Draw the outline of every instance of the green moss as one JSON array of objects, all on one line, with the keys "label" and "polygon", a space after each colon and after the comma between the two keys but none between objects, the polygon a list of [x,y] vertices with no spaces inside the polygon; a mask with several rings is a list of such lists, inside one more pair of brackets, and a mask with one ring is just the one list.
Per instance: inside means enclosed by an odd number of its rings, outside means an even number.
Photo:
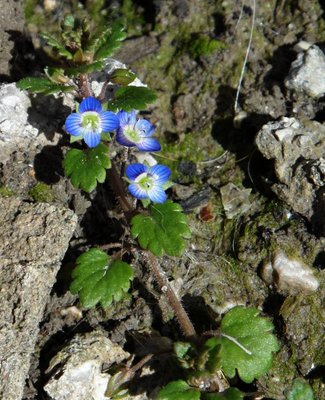
[{"label": "green moss", "polygon": [[141,34],[145,24],[145,20],[143,14],[139,10],[133,0],[123,0],[120,12],[125,20],[125,24],[127,28],[128,36],[137,36]]},{"label": "green moss", "polygon": [[0,197],[9,197],[14,195],[14,192],[10,189],[5,186],[0,186]]},{"label": "green moss", "polygon": [[50,186],[45,184],[46,183],[38,182],[33,188],[29,190],[29,194],[33,199],[34,201],[39,202],[46,202],[48,203],[53,202],[54,197],[53,196],[52,190]]},{"label": "green moss", "polygon": [[205,35],[197,35],[199,36],[194,35],[188,42],[183,45],[192,58],[197,58],[201,56],[206,56],[212,54],[213,52],[222,50],[226,48],[225,44],[219,40],[213,39]]}]

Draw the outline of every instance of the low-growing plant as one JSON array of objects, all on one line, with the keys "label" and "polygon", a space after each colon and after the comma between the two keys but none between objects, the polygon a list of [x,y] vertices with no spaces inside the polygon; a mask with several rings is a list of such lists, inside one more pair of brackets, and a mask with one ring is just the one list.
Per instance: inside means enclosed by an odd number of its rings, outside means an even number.
[{"label": "low-growing plant", "polygon": [[[124,228],[123,243],[107,243],[107,245],[89,248],[77,258],[72,275],[71,292],[79,295],[82,305],[86,308],[97,306],[108,307],[121,300],[129,289],[134,276],[132,261],[135,254],[140,255],[172,308],[178,321],[184,340],[174,343],[172,356],[179,367],[179,375],[158,392],[156,400],[215,400],[220,399],[239,400],[244,398],[245,393],[229,384],[228,380],[238,376],[244,383],[250,383],[267,372],[272,363],[273,353],[279,350],[279,344],[272,332],[273,326],[269,319],[262,316],[257,308],[234,307],[222,319],[219,330],[199,335],[193,325],[179,298],[174,291],[159,263],[159,257],[182,257],[191,236],[187,218],[180,205],[169,199],[166,191],[172,185],[170,168],[148,158],[143,162],[130,162],[136,152],[159,152],[161,147],[154,135],[155,127],[137,113],[156,99],[155,93],[147,87],[138,85],[135,74],[124,67],[112,69],[96,97],[92,89],[92,73],[104,70],[111,56],[120,47],[125,36],[124,26],[116,22],[104,28],[90,29],[87,21],[81,21],[68,14],[63,21],[60,37],[43,34],[43,38],[47,43],[58,66],[46,67],[44,77],[29,77],[18,82],[18,87],[37,93],[50,94],[58,92],[71,92],[76,100],[75,110],[65,119],[65,130],[70,136],[71,148],[66,152],[63,163],[65,173],[74,187],[89,193],[95,190],[98,185],[108,181],[116,199],[117,209],[122,210]],[[125,387],[135,374],[153,355],[137,364],[115,374],[109,382],[107,393],[111,398],[118,398],[125,393]],[[113,139],[123,148],[123,159],[119,161],[110,156],[110,146]]]}]

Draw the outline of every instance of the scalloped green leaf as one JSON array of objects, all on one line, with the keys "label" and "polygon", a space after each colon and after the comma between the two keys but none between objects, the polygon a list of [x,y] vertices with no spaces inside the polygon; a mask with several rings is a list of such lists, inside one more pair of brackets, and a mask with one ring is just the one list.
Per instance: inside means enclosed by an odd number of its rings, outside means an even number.
[{"label": "scalloped green leaf", "polygon": [[110,168],[111,164],[109,156],[109,150],[107,146],[103,144],[100,144],[96,147],[83,150],[75,149],[70,149],[67,153],[63,162],[65,175],[70,178],[72,185],[77,188],[80,187],[86,192],[90,192],[96,188],[97,182],[102,183],[105,181],[106,175],[106,169]]},{"label": "scalloped green leaf", "polygon": [[50,94],[58,92],[65,92],[70,91],[76,89],[72,86],[66,86],[55,83],[46,78],[38,77],[28,77],[20,80],[16,84],[19,89],[23,89],[28,90],[35,93],[39,93]]},{"label": "scalloped green leaf", "polygon": [[108,103],[108,108],[113,111],[118,111],[116,110],[122,109],[126,111],[137,110],[142,110],[146,109],[148,104],[153,103],[157,98],[156,93],[146,87],[130,86],[126,86],[118,89],[115,93],[115,98]]},{"label": "scalloped green leaf", "polygon": [[145,249],[148,249],[157,256],[161,256],[165,254],[172,256],[180,256],[185,249],[186,245],[185,239],[189,239],[191,236],[191,232],[188,226],[186,215],[182,212],[182,208],[180,205],[168,200],[164,203],[151,205],[149,209],[150,215],[137,215],[131,219],[131,233],[133,237],[137,239],[141,247]]},{"label": "scalloped green leaf", "polygon": [[274,328],[270,320],[264,317],[260,316],[260,311],[255,308],[247,308],[239,306],[230,310],[223,318],[221,324],[221,336],[209,339],[206,343],[207,345],[211,340],[215,346],[220,344],[221,346],[218,356],[220,359],[220,366],[227,377],[232,378],[235,376],[237,370],[240,377],[244,382],[249,383],[263,375],[270,369],[273,359],[273,353],[279,350],[279,344],[272,332]]},{"label": "scalloped green leaf", "polygon": [[287,400],[314,400],[314,396],[313,391],[311,387],[308,383],[303,381],[299,379],[298,379],[294,381],[292,388],[289,393],[287,397]]},{"label": "scalloped green leaf", "polygon": [[245,394],[238,389],[236,388],[229,388],[224,391],[220,393],[204,393],[202,399],[205,400],[243,400]]},{"label": "scalloped green leaf", "polygon": [[179,380],[175,381],[169,383],[163,388],[159,391],[155,399],[158,400],[200,400],[200,392],[198,389],[190,387],[185,381]]},{"label": "scalloped green leaf", "polygon": [[97,60],[103,60],[107,58],[112,56],[120,47],[122,43],[121,42],[126,38],[125,27],[119,23],[115,23],[111,28],[110,32],[106,32],[102,34],[102,42],[97,42],[97,47],[94,59]]},{"label": "scalloped green leaf", "polygon": [[51,35],[47,33],[41,33],[41,37],[45,40],[46,40],[47,44],[57,50],[59,54],[69,60],[71,60],[73,57],[72,53],[67,50],[62,42],[61,43],[58,39]]},{"label": "scalloped green leaf", "polygon": [[113,260],[104,252],[95,248],[93,248],[79,256],[76,262],[76,267],[72,273],[73,280],[70,286],[70,291],[74,294],[79,294],[80,300],[85,308],[90,308],[99,303],[104,307],[108,307],[113,301],[118,302],[128,290],[134,275],[133,270],[130,265],[120,260]]},{"label": "scalloped green leaf", "polygon": [[116,68],[111,74],[109,78],[111,82],[123,86],[125,86],[133,82],[137,75],[127,69],[121,68]]}]

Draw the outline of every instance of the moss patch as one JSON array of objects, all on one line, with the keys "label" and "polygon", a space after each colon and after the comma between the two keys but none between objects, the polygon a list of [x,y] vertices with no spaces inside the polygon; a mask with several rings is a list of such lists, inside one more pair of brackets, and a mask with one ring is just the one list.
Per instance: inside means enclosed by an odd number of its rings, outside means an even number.
[{"label": "moss patch", "polygon": [[29,194],[33,199],[34,201],[39,202],[46,202],[48,203],[53,202],[54,199],[51,187],[50,186],[45,184],[46,183],[39,182],[41,183],[37,183],[34,187],[29,190]]}]

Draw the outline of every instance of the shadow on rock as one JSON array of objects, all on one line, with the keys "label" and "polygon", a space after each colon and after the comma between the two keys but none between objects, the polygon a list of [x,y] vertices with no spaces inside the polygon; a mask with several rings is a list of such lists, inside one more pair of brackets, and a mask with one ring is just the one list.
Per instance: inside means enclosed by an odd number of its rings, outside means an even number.
[{"label": "shadow on rock", "polygon": [[102,244],[113,243],[121,240],[121,237],[125,230],[119,220],[119,216],[116,212],[116,202],[112,192],[107,186],[107,184],[104,184],[99,187],[95,196],[92,200],[91,206],[86,211],[80,224],[83,229],[84,234],[89,244]]},{"label": "shadow on rock", "polygon": [[284,81],[288,74],[292,63],[297,57],[297,53],[292,49],[292,44],[288,45],[284,45],[277,48],[274,52],[272,56],[268,61],[272,67],[265,76],[264,81],[265,87],[270,90],[275,84],[279,86],[283,92],[287,90],[284,85]]},{"label": "shadow on rock", "polygon": [[63,171],[62,162],[63,156],[61,148],[58,146],[52,146],[48,145],[43,147],[40,153],[35,156],[34,162],[35,176],[38,181],[41,181],[49,185],[59,182],[61,176],[63,176]]}]

